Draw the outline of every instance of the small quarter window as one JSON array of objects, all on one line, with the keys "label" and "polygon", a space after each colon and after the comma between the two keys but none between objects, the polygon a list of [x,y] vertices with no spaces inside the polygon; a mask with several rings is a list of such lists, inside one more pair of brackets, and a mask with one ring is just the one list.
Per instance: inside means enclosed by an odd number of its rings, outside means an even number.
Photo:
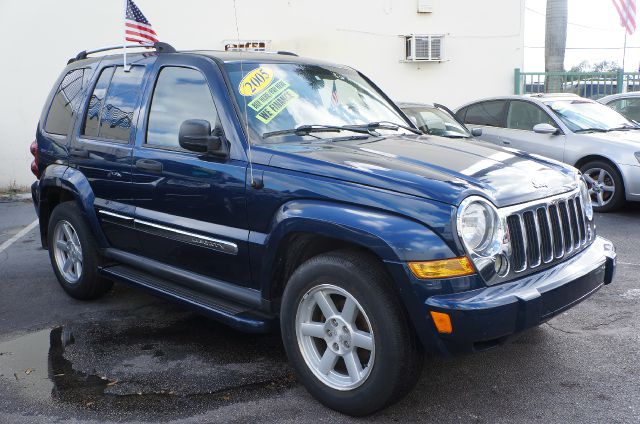
[{"label": "small quarter window", "polygon": [[211,125],[212,131],[221,132],[213,99],[208,85],[203,75],[198,70],[178,67],[164,67],[160,73],[154,91],[150,109],[146,143],[155,146],[180,149],[178,137],[181,124],[187,119],[200,119],[207,120]]},{"label": "small quarter window", "polygon": [[68,72],[62,80],[55,94],[47,116],[45,127],[45,131],[52,134],[67,135],[73,114],[76,112],[79,103],[82,97],[81,95],[85,81],[85,75],[90,70],[82,69],[76,69]]}]

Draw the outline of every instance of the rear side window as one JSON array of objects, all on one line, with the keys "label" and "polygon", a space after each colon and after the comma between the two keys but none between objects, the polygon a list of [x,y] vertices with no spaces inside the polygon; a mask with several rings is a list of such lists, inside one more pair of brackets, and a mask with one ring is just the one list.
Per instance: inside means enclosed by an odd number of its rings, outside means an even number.
[{"label": "rear side window", "polygon": [[181,124],[187,119],[201,119],[206,120],[210,123],[212,131],[220,133],[221,129],[211,92],[203,74],[194,69],[175,67],[164,67],[160,73],[154,91],[149,115],[147,137],[146,144],[167,148],[180,149],[178,136]]},{"label": "rear side window", "polygon": [[483,102],[472,105],[467,108],[464,122],[469,124],[498,127],[503,127],[503,119],[506,102],[504,101],[489,101],[487,102]]},{"label": "rear side window", "polygon": [[141,91],[141,87],[144,74],[144,66],[132,66],[129,72],[125,72],[123,67],[110,67],[103,70],[97,82],[91,97],[85,119],[83,135],[125,143],[129,143],[131,125],[134,111]]},{"label": "rear side window", "polygon": [[76,69],[68,72],[62,80],[55,94],[47,116],[45,127],[45,131],[50,134],[67,135],[73,114],[75,113],[82,97],[81,94],[89,74],[90,69]]}]

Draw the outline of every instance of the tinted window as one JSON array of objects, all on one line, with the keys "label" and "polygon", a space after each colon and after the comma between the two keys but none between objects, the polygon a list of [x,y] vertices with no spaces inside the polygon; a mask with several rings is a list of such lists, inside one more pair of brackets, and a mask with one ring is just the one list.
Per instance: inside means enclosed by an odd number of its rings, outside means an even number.
[{"label": "tinted window", "polygon": [[503,126],[502,122],[506,101],[489,101],[487,102],[483,102],[472,105],[467,108],[465,118],[465,123],[479,125],[484,125],[488,126],[501,127]]},{"label": "tinted window", "polygon": [[133,114],[141,90],[141,86],[145,68],[141,66],[132,66],[129,72],[125,72],[123,67],[108,67],[103,70],[92,94],[85,119],[83,134],[90,136],[122,142],[129,142],[130,130]]},{"label": "tinted window", "polygon": [[46,120],[45,131],[52,134],[67,135],[72,116],[77,109],[79,103],[82,97],[81,95],[83,87],[85,83],[85,78],[88,78],[89,70],[81,69],[69,71],[62,80],[55,94]]},{"label": "tinted window", "polygon": [[507,128],[525,130],[531,131],[535,125],[542,123],[550,124],[555,127],[556,126],[555,122],[551,119],[547,113],[538,106],[530,102],[518,101],[512,101],[510,104],[507,116]]},{"label": "tinted window", "polygon": [[98,137],[101,106],[114,70],[113,66],[103,70],[96,84],[90,99],[88,109],[85,118],[82,134],[93,137]]},{"label": "tinted window", "polygon": [[117,67],[110,83],[106,98],[102,106],[100,121],[99,137],[107,139],[125,142],[129,142],[131,125],[133,114],[141,89],[142,80],[144,75],[144,67],[140,66],[132,66],[129,72],[125,72],[123,67]]},{"label": "tinted window", "polygon": [[211,125],[212,130],[221,130],[218,121],[215,107],[209,87],[203,75],[197,70],[175,67],[166,67],[161,70],[154,91],[149,116],[147,136],[147,144],[166,147],[179,148],[178,135],[180,126],[186,119],[200,119],[207,120]]},{"label": "tinted window", "polygon": [[610,107],[622,114],[629,119],[632,119],[636,121],[640,121],[640,98],[629,98],[627,99],[618,99],[611,102],[606,105]]}]

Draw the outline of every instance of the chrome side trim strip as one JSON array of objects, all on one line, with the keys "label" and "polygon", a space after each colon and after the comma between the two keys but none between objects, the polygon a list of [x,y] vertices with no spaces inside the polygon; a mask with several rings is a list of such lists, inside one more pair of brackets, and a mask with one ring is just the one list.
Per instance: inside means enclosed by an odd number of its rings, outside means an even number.
[{"label": "chrome side trim strip", "polygon": [[138,219],[133,219],[136,227],[141,226],[145,228],[140,228],[138,229],[151,233],[202,247],[209,248],[223,253],[235,255],[238,253],[238,248],[237,244],[223,240],[218,239],[193,233]]},{"label": "chrome side trim strip", "polygon": [[134,217],[127,216],[112,212],[101,209],[99,209],[98,212],[100,214],[116,218],[127,221],[134,221]]}]

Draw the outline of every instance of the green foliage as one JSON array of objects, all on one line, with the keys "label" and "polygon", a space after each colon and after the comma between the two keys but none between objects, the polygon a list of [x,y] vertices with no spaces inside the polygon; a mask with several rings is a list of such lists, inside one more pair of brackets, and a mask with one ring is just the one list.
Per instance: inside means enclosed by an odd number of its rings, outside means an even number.
[{"label": "green foliage", "polygon": [[593,64],[586,60],[584,60],[578,64],[571,67],[570,72],[617,72],[622,70],[617,61],[612,61],[604,60]]}]

